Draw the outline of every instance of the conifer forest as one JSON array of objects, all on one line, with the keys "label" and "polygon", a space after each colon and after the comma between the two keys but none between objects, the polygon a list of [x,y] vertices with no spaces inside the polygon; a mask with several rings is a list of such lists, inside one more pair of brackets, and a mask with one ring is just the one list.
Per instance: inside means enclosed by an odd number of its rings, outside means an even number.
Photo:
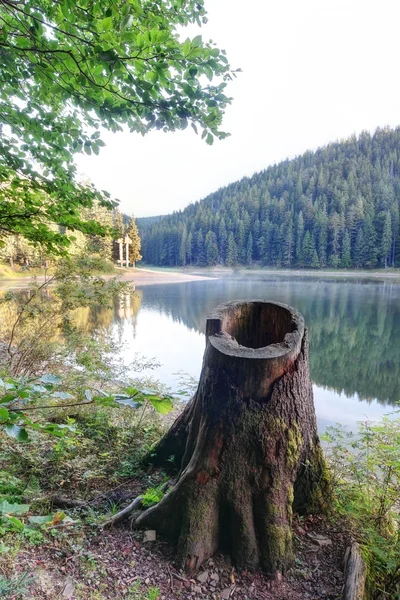
[{"label": "conifer forest", "polygon": [[308,151],[292,160],[286,160],[250,177],[246,177],[173,214],[157,218],[137,219],[142,241],[142,253],[147,263],[162,266],[192,265],[199,266],[225,265],[230,267],[256,264],[274,267],[295,268],[384,268],[400,266],[399,212],[400,200],[400,129],[382,128],[371,135],[366,132],[329,145],[314,152]]}]

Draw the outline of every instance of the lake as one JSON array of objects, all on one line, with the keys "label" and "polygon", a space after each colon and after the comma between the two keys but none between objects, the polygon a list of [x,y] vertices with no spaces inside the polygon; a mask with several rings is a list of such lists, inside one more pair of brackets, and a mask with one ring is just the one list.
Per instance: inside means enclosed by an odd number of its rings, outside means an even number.
[{"label": "lake", "polygon": [[129,364],[135,352],[156,359],[161,365],[151,374],[174,390],[180,389],[176,372],[182,371],[197,378],[200,372],[205,344],[204,334],[206,317],[217,304],[236,299],[265,299],[286,303],[298,309],[304,316],[310,339],[310,364],[318,423],[321,433],[328,425],[338,422],[355,428],[357,421],[377,418],[392,411],[395,403],[400,400],[400,284],[376,282],[289,278],[278,276],[259,279],[226,279],[188,282],[175,284],[151,285],[139,288],[129,307],[116,307],[106,320],[123,347],[122,352],[123,360]]},{"label": "lake", "polygon": [[[400,399],[400,284],[364,280],[337,280],[330,278],[306,278],[282,276],[251,276],[241,278],[208,279],[182,283],[158,284],[137,287],[135,295],[126,297],[125,301],[116,299],[113,308],[77,309],[74,322],[80,327],[95,334],[101,331],[110,332],[121,348],[121,358],[132,376],[138,374],[129,366],[138,354],[161,363],[156,369],[140,372],[139,377],[150,375],[177,392],[181,387],[178,372],[187,373],[197,379],[200,373],[205,345],[205,324],[207,316],[217,304],[232,300],[263,299],[282,302],[291,305],[303,314],[309,331],[311,376],[314,384],[314,395],[319,431],[323,432],[327,425],[339,422],[355,429],[357,421],[378,418],[395,410],[395,405]],[[2,312],[3,321],[11,318]]]}]

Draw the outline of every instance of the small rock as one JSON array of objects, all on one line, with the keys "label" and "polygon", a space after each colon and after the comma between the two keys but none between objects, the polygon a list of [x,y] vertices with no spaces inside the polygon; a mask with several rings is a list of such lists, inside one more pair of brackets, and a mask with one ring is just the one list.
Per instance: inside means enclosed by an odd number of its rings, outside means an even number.
[{"label": "small rock", "polygon": [[332,544],[332,540],[322,535],[314,533],[306,533],[307,537],[315,544],[321,547],[323,546],[327,546]]},{"label": "small rock", "polygon": [[211,575],[211,579],[217,582],[219,581],[219,575],[216,573],[212,573]]},{"label": "small rock", "polygon": [[67,580],[64,588],[62,594],[62,598],[65,600],[71,600],[74,596],[75,592],[75,588],[73,583],[72,580]]},{"label": "small rock", "polygon": [[197,580],[202,583],[206,583],[208,581],[209,575],[208,571],[204,571],[197,576]]},{"label": "small rock", "polygon": [[154,530],[148,530],[144,532],[143,542],[152,542],[156,541],[156,531]]},{"label": "small rock", "polygon": [[305,535],[306,533],[305,529],[303,527],[299,526],[298,525],[295,529],[295,533],[299,535]]},{"label": "small rock", "polygon": [[198,594],[201,594],[202,592],[202,588],[199,586],[194,586],[193,591]]},{"label": "small rock", "polygon": [[226,588],[221,592],[220,596],[221,600],[228,600],[230,597],[231,592],[231,588]]}]

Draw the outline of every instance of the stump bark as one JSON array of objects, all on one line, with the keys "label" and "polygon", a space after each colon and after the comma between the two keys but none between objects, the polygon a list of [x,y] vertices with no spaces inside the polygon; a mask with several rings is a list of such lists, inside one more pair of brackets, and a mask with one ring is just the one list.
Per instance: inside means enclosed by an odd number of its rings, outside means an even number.
[{"label": "stump bark", "polygon": [[292,559],[291,519],[293,510],[315,510],[327,490],[324,462],[317,434],[312,388],[309,372],[307,333],[302,315],[286,305],[261,301],[227,303],[216,308],[207,320],[206,347],[198,389],[190,403],[152,453],[154,461],[161,465],[173,455],[180,469],[176,484],[158,504],[146,510],[136,521],[137,526],[151,528],[177,542],[178,561],[189,572],[195,572],[203,562],[218,550],[230,555],[237,566],[244,568],[262,567],[272,578],[286,570]]}]

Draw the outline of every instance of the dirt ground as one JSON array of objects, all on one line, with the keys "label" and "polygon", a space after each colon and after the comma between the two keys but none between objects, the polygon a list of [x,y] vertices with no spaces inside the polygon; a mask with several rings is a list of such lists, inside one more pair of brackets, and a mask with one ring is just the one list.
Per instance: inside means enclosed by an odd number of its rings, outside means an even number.
[{"label": "dirt ground", "polygon": [[[22,573],[30,573],[35,579],[23,596],[24,600],[229,600],[337,600],[341,597],[343,586],[343,558],[349,539],[343,527],[331,525],[319,517],[310,517],[304,521],[295,520],[294,529],[295,560],[292,568],[281,581],[271,582],[260,572],[238,571],[232,566],[228,557],[218,555],[207,561],[196,576],[189,578],[174,565],[174,549],[163,540],[145,542],[146,532],[131,530],[127,522],[104,532],[96,526],[85,525],[81,529],[73,527],[62,532],[52,540],[36,546],[27,545],[19,549],[15,556],[1,556],[0,573],[10,578]],[[21,597],[16,595],[7,597],[14,600]]]}]

